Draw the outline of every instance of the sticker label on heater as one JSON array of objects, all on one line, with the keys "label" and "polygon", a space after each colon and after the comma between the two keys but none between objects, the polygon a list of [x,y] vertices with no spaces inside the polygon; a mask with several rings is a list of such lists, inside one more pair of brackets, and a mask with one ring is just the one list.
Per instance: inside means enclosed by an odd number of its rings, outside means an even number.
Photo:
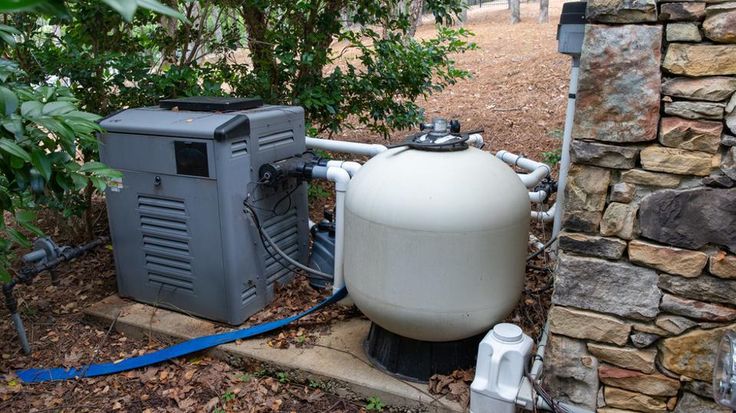
[{"label": "sticker label on heater", "polygon": [[109,182],[109,186],[111,191],[115,192],[119,192],[124,188],[123,179],[122,177],[118,178],[112,178]]}]

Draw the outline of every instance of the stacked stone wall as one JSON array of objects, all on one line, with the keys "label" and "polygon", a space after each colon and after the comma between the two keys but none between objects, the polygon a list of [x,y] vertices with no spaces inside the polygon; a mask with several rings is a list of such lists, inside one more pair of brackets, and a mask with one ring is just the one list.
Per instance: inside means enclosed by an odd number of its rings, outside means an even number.
[{"label": "stacked stone wall", "polygon": [[572,164],[568,182],[552,308],[549,314],[550,339],[545,354],[545,382],[557,397],[601,413],[642,412],[726,412],[711,401],[712,366],[716,344],[726,330],[736,329],[736,112],[736,1],[590,0],[587,12],[590,24],[586,27],[572,145]]}]

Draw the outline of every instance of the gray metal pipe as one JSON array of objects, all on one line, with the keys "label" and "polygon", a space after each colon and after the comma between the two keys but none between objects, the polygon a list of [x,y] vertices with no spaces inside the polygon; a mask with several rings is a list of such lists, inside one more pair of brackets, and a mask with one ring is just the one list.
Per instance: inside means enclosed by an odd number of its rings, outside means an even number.
[{"label": "gray metal pipe", "polygon": [[554,214],[552,236],[556,236],[561,231],[561,220],[564,207],[564,201],[565,189],[571,160],[570,149],[571,151],[572,133],[575,112],[576,94],[578,87],[578,83],[580,60],[580,56],[573,56],[571,74],[569,88],[568,102],[564,127],[559,176],[558,179],[558,187],[556,199],[556,207]]}]

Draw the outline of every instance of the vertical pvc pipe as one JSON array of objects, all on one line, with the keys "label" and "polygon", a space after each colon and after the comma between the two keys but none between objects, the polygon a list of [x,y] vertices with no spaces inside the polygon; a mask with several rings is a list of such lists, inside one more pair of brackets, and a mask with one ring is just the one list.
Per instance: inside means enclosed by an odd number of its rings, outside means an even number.
[{"label": "vertical pvc pipe", "polygon": [[576,95],[578,87],[578,80],[580,61],[580,56],[573,56],[572,65],[569,88],[568,103],[564,128],[560,167],[556,200],[556,206],[553,224],[552,237],[555,237],[561,231],[561,219],[564,208],[564,198],[566,183],[570,165],[570,152],[572,137],[572,131],[575,111]]},{"label": "vertical pvc pipe", "polygon": [[336,211],[335,222],[335,262],[333,284],[333,293],[345,286],[344,277],[344,231],[345,195],[350,178],[347,171],[343,169],[335,167],[329,167],[327,171],[327,179],[335,183],[336,198],[335,207]]},{"label": "vertical pvc pipe", "polygon": [[31,352],[30,344],[29,344],[22,320],[18,312],[11,314],[11,318],[15,326],[21,346],[25,354],[30,354]]}]

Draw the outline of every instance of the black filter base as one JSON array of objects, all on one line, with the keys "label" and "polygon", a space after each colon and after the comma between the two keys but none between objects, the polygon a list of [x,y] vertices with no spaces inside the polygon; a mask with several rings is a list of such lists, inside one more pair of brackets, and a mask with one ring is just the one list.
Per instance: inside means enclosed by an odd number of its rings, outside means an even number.
[{"label": "black filter base", "polygon": [[449,374],[458,369],[467,369],[475,366],[479,343],[486,333],[457,341],[443,342],[433,342],[417,340],[400,336],[372,323],[368,336],[364,343],[364,349],[369,359],[375,366],[388,373],[401,379],[417,382],[427,382],[433,374]]}]

